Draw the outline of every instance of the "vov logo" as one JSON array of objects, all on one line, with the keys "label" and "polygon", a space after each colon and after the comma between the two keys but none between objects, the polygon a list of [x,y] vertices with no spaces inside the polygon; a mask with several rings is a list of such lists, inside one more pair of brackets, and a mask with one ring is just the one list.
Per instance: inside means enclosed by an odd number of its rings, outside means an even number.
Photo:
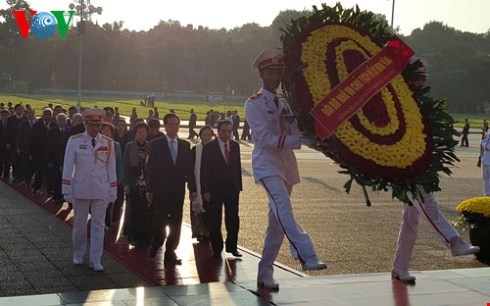
[{"label": "vov logo", "polygon": [[34,36],[40,39],[44,39],[53,36],[57,28],[61,39],[65,38],[70,24],[75,11],[73,10],[68,11],[68,20],[65,19],[65,11],[38,12],[34,10],[29,10],[31,19],[29,23],[28,18],[27,20],[26,10],[12,10],[14,18],[15,16],[20,33],[24,39],[26,39],[30,30]]}]

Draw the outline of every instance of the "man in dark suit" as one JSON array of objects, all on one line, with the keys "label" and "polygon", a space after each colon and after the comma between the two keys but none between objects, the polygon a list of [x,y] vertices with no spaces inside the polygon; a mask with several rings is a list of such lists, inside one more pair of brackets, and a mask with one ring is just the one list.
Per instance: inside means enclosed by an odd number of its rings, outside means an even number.
[{"label": "man in dark suit", "polygon": [[9,150],[11,157],[12,171],[13,181],[18,182],[22,181],[22,162],[19,155],[16,150],[17,146],[17,139],[19,127],[21,122],[25,120],[25,117],[23,117],[23,106],[20,104],[15,104],[15,114],[8,118],[7,125],[7,131],[8,129],[7,138],[7,149]]},{"label": "man in dark suit", "polygon": [[85,132],[85,126],[83,123],[82,115],[79,113],[75,113],[77,114],[74,114],[71,121],[71,125],[70,129],[71,131],[71,135],[73,135]]},{"label": "man in dark suit", "polygon": [[233,136],[234,140],[239,141],[240,139],[238,130],[240,123],[240,116],[238,115],[236,110],[234,110],[232,114],[232,128]]},{"label": "man in dark suit", "polygon": [[27,187],[30,186],[34,169],[33,168],[32,156],[31,145],[31,129],[35,122],[36,122],[36,118],[34,109],[30,109],[26,111],[26,120],[22,121],[18,127],[18,131],[16,143],[16,152],[20,157],[22,168],[22,176],[24,180]]},{"label": "man in dark suit", "polygon": [[9,152],[7,148],[7,124],[9,113],[5,108],[0,111],[1,120],[0,121],[0,174],[4,179],[8,179],[10,175],[10,156]]},{"label": "man in dark suit", "polygon": [[48,191],[53,195],[53,204],[63,204],[63,196],[61,191],[62,187],[62,170],[66,148],[68,140],[71,135],[71,129],[67,126],[68,118],[64,113],[61,113],[56,116],[56,126],[52,127],[48,132],[46,143],[46,159],[48,168],[47,171],[47,178],[46,183]]},{"label": "man in dark suit", "polygon": [[179,243],[182,221],[183,208],[185,193],[185,184],[187,183],[190,193],[191,201],[197,197],[190,152],[190,143],[184,140],[178,139],[177,135],[180,125],[180,120],[178,116],[174,114],[167,114],[163,119],[166,132],[166,136],[154,139],[151,143],[147,167],[146,197],[149,203],[154,206],[155,214],[155,222],[151,244],[149,250],[149,257],[155,257],[158,250],[163,244],[165,239],[164,232],[166,226],[169,226],[170,233],[167,238],[165,248],[165,262],[173,264],[181,264],[181,260],[176,256],[175,251]]},{"label": "man in dark suit", "polygon": [[47,167],[46,158],[46,141],[48,132],[50,128],[51,128],[57,125],[52,122],[52,117],[53,111],[49,108],[43,109],[42,118],[38,119],[34,124],[31,129],[31,148],[33,164],[35,173],[34,174],[34,181],[32,185],[32,192],[37,193],[40,191],[42,184],[43,179],[46,174]]},{"label": "man in dark suit", "polygon": [[242,189],[242,176],[241,169],[240,148],[237,142],[231,140],[232,130],[232,123],[228,120],[223,120],[218,123],[218,137],[204,146],[202,155],[201,168],[201,191],[208,225],[210,232],[210,238],[213,250],[213,257],[221,257],[221,253],[223,249],[223,238],[221,233],[222,213],[223,203],[225,207],[225,223],[227,232],[226,247],[226,252],[232,253],[236,257],[242,257],[241,253],[237,249],[237,245],[239,226],[239,194]]},{"label": "man in dark suit", "polygon": [[189,134],[188,139],[192,140],[195,136],[199,136],[198,135],[194,130],[197,124],[197,116],[194,111],[194,109],[191,109],[190,112],[191,115],[190,115],[188,127],[189,127]]}]

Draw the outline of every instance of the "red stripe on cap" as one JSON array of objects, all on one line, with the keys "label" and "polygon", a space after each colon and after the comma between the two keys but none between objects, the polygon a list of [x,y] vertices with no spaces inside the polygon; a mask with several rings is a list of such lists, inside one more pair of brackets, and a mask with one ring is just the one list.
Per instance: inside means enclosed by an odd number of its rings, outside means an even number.
[{"label": "red stripe on cap", "polygon": [[272,65],[283,65],[282,61],[279,60],[275,58],[270,58],[265,60],[260,63],[259,62],[258,68],[259,70],[265,67]]}]

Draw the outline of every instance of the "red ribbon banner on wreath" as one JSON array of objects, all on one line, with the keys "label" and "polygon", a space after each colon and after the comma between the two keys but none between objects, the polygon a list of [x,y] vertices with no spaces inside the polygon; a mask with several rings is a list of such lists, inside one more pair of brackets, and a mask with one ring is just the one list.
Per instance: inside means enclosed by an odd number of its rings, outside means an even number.
[{"label": "red ribbon banner on wreath", "polygon": [[316,135],[322,140],[326,139],[334,132],[336,128],[349,119],[361,108],[376,94],[380,91],[403,70],[414,53],[403,41],[398,38],[388,42],[386,46],[377,54],[362,64],[349,74],[346,79],[333,88],[329,94],[312,109],[310,113],[315,120]]}]

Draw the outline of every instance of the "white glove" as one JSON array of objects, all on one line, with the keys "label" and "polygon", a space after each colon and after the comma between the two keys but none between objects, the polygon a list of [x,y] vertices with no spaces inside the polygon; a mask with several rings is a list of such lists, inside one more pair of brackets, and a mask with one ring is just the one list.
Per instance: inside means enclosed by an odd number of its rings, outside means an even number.
[{"label": "white glove", "polygon": [[200,213],[205,213],[206,211],[203,206],[203,205],[202,201],[199,206],[200,209]]},{"label": "white glove", "polygon": [[316,148],[318,142],[318,138],[315,136],[302,135],[301,137],[300,135],[300,140],[302,144],[303,145],[304,145],[311,148]]},{"label": "white glove", "polygon": [[199,195],[197,199],[191,202],[191,206],[192,212],[197,213],[203,213],[207,211],[204,209],[201,196]]}]

